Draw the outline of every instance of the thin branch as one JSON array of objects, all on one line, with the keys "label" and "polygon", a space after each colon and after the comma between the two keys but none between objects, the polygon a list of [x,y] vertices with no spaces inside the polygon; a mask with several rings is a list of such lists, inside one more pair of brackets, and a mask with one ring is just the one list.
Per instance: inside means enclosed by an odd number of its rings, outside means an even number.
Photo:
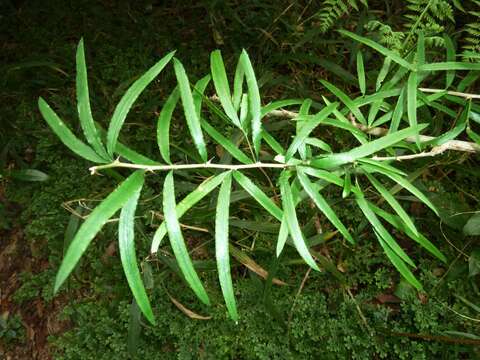
[{"label": "thin branch", "polygon": [[237,170],[259,168],[275,168],[284,169],[293,165],[278,163],[266,163],[258,162],[250,164],[241,164],[237,165],[223,164],[218,164],[207,162],[208,163],[188,164],[158,165],[150,165],[126,163],[122,162],[117,159],[109,164],[94,166],[89,168],[92,175],[98,173],[98,171],[111,168],[121,168],[140,169],[153,172],[154,171],[184,170],[191,169],[207,168],[229,170]]},{"label": "thin branch", "polygon": [[453,91],[449,91],[441,89],[425,88],[418,88],[419,91],[430,93],[439,93],[444,92],[449,95],[466,98],[467,99],[480,99],[480,95],[479,94],[465,93]]}]

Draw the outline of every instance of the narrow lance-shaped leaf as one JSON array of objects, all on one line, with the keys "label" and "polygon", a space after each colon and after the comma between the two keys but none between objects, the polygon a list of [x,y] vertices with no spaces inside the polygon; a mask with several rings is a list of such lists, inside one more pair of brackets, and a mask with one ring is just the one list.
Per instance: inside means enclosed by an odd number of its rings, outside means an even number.
[{"label": "narrow lance-shaped leaf", "polygon": [[204,93],[211,79],[211,75],[207,75],[202,78],[196,82],[194,86],[193,93],[192,93],[195,110],[197,114],[198,117],[201,118],[201,110],[202,104],[204,97]]},{"label": "narrow lance-shaped leaf", "polygon": [[209,306],[210,302],[208,296],[194,268],[183,237],[178,219],[179,217],[176,212],[175,194],[173,177],[173,173],[171,170],[166,177],[164,182],[163,193],[163,207],[166,225],[171,246],[179,266],[185,279],[199,299],[205,304]]},{"label": "narrow lance-shaped leaf", "polygon": [[440,62],[436,63],[425,64],[418,69],[421,71],[440,71],[461,70],[467,70],[480,71],[480,63],[455,62]]},{"label": "narrow lance-shaped leaf", "polygon": [[319,159],[314,159],[310,162],[312,166],[327,169],[332,168],[364,158],[398,143],[408,137],[415,135],[428,126],[425,124],[421,124],[415,127],[410,127],[385,136],[362,145],[347,152],[329,155]]},{"label": "narrow lance-shaped leaf", "polygon": [[364,197],[363,193],[356,193],[356,201],[363,213],[374,229],[381,237],[400,258],[407,263],[413,267],[415,267],[414,263],[411,259],[403,250],[397,243],[383,225],[375,214],[371,209],[368,202]]},{"label": "narrow lance-shaped leaf", "polygon": [[309,117],[303,117],[299,116],[296,121],[302,121],[303,124],[296,136],[294,138],[289,148],[288,149],[285,157],[287,162],[291,158],[302,144],[303,144],[305,140],[315,128],[320,124],[335,110],[339,103],[332,103],[324,108],[317,114],[313,116]]},{"label": "narrow lance-shaped leaf", "polygon": [[[455,48],[452,39],[446,34],[444,34],[443,37],[444,40],[444,44],[446,48],[446,54],[447,62],[451,62],[455,60],[456,53],[455,52]],[[454,80],[455,76],[455,72],[454,70],[450,70],[446,72],[445,87],[447,89],[451,86]]]},{"label": "narrow lance-shaped leaf", "polygon": [[[417,72],[411,72],[408,79],[407,92],[407,110],[410,127],[416,127],[417,123]],[[420,148],[420,142],[418,134],[415,134],[417,147]]]},{"label": "narrow lance-shaped leaf", "polygon": [[[190,193],[176,205],[176,213],[178,220],[192,207],[201,200],[220,184],[224,179],[228,172],[224,172],[216,176],[210,178],[201,183],[197,188]],[[157,253],[160,244],[167,232],[166,225],[164,221],[158,228],[155,233],[152,241],[151,248],[151,253]]]},{"label": "narrow lance-shaped leaf", "polygon": [[159,147],[160,153],[162,157],[166,163],[171,164],[170,155],[170,126],[171,118],[180,96],[179,91],[177,86],[175,88],[165,102],[158,118],[157,125],[157,143]]},{"label": "narrow lance-shaped leaf", "polygon": [[359,87],[362,94],[363,95],[365,95],[366,91],[366,86],[365,73],[363,57],[362,52],[359,50],[357,53],[356,58],[356,62],[358,79]]},{"label": "narrow lance-shaped leaf", "polygon": [[379,52],[385,56],[391,58],[395,62],[402,66],[411,70],[414,70],[414,65],[413,65],[404,59],[399,55],[393,51],[386,48],[370,39],[366,38],[345,30],[339,30],[340,33],[368,46]]},{"label": "narrow lance-shaped leaf", "polygon": [[422,286],[402,260],[388,245],[382,237],[375,230],[374,232],[378,239],[380,244],[384,250],[387,256],[392,263],[406,280],[418,290],[422,290]]},{"label": "narrow lance-shaped leaf", "polygon": [[282,220],[283,212],[264,192],[247,177],[239,171],[234,171],[233,174],[234,179],[252,196],[259,204],[273,216],[280,221]]},{"label": "narrow lance-shaped leaf", "polygon": [[411,230],[410,230],[400,218],[400,217],[389,213],[378,207],[370,203],[370,207],[377,215],[381,217],[393,226],[404,233],[423,247],[433,255],[443,262],[447,264],[447,259],[435,245],[429,241],[426,237],[419,233],[417,237]]},{"label": "narrow lance-shaped leaf", "polygon": [[250,109],[251,119],[252,137],[255,153],[257,157],[259,153],[262,134],[261,133],[262,129],[261,122],[261,102],[259,90],[255,74],[249,57],[246,51],[243,49],[241,56],[241,61],[244,69],[245,75],[246,80],[248,88],[248,96]]},{"label": "narrow lance-shaped leaf", "polygon": [[390,133],[396,132],[398,130],[404,111],[404,101],[406,92],[405,88],[402,88],[402,90],[397,100],[390,125],[389,132]]},{"label": "narrow lance-shaped leaf", "polygon": [[120,186],[107,196],[91,213],[82,225],[72,241],[65,255],[56,277],[54,291],[57,292],[60,287],[74,268],[78,261],[85,251],[90,243],[103,226],[118,210],[124,206],[134,192],[139,191],[143,185],[144,177],[143,171],[139,170],[130,175]]},{"label": "narrow lance-shaped leaf", "polygon": [[352,113],[360,123],[366,125],[366,121],[364,116],[362,112],[360,111],[359,106],[355,104],[353,100],[351,100],[349,96],[337,87],[329,82],[321,79],[320,82],[331,92],[342,101]]},{"label": "narrow lance-shaped leaf", "polygon": [[62,142],[65,145],[72,151],[83,158],[96,163],[105,163],[107,161],[97,154],[93,149],[77,138],[46,102],[41,96],[38,101],[39,109],[43,117],[53,131],[59,138]]},{"label": "narrow lance-shaped leaf", "polygon": [[232,177],[230,171],[221,186],[218,197],[216,211],[215,234],[215,247],[217,266],[219,275],[219,279],[222,291],[228,311],[232,320],[237,321],[238,317],[230,271],[229,248],[229,237],[228,233],[229,221],[229,211]]},{"label": "narrow lance-shaped leaf", "polygon": [[282,197],[282,202],[290,235],[291,235],[295,246],[300,255],[309,266],[315,270],[319,271],[319,269],[308,249],[306,245],[305,240],[299,225],[295,209],[295,206],[291,188],[288,180],[289,176],[288,171],[283,171],[279,180]]},{"label": "narrow lance-shaped leaf", "polygon": [[76,82],[77,108],[81,125],[85,136],[88,142],[98,154],[107,161],[111,159],[107,153],[102,143],[94,122],[91,111],[89,95],[87,72],[84,49],[83,37],[78,43],[76,57]]},{"label": "narrow lance-shaped leaf", "polygon": [[119,221],[119,251],[122,264],[129,286],[138,305],[145,317],[155,326],[155,321],[153,313],[142,279],[137,262],[135,249],[134,234],[134,220],[135,212],[140,194],[142,188],[137,188],[133,193],[121,211]]},{"label": "narrow lance-shaped leaf", "polygon": [[382,84],[389,72],[391,64],[391,58],[387,57],[386,57],[378,75],[376,81],[376,91],[379,91]]},{"label": "narrow lance-shaped leaf", "polygon": [[311,182],[302,170],[303,169],[298,169],[297,174],[298,179],[309,196],[313,200],[315,204],[318,208],[327,218],[340,232],[350,243],[354,243],[352,236],[333,210],[328,203],[320,193],[316,190]]},{"label": "narrow lance-shaped leaf", "polygon": [[123,96],[116,107],[109,126],[107,136],[107,151],[110,156],[113,156],[119,134],[127,115],[133,104],[146,87],[159,74],[172,58],[175,52],[171,52],[161,59],[144,74],[132,84]]},{"label": "narrow lance-shaped leaf", "polygon": [[226,114],[230,119],[237,127],[241,128],[240,121],[238,117],[237,112],[232,101],[231,95],[225,68],[220,50],[216,50],[211,53],[210,58],[211,71],[214,85],[217,94],[221,104]]},{"label": "narrow lance-shaped leaf", "polygon": [[205,163],[208,159],[207,151],[202,132],[199,119],[196,112],[188,78],[182,63],[178,59],[174,58],[173,60],[175,73],[180,91],[180,96],[181,98],[185,116],[189,130],[199,154]]},{"label": "narrow lance-shaped leaf", "polygon": [[233,143],[219,132],[204,119],[200,119],[202,128],[206,131],[207,134],[211,137],[218,143],[229,153],[237,160],[244,164],[249,164],[253,162],[237,145]]},{"label": "narrow lance-shaped leaf", "polygon": [[424,194],[405,178],[395,173],[389,171],[385,171],[385,170],[379,167],[374,167],[367,164],[361,166],[369,172],[379,172],[384,175],[391,178],[395,182],[407,190],[415,196],[420,200],[439,216],[439,213],[435,206]]},{"label": "narrow lance-shaped leaf", "polygon": [[369,180],[372,184],[377,190],[380,194],[389,204],[392,208],[399,216],[408,228],[417,236],[419,235],[418,231],[415,226],[413,222],[397,200],[394,197],[375,177],[367,172],[366,175]]},{"label": "narrow lance-shaped leaf", "polygon": [[243,95],[243,83],[245,75],[242,62],[240,56],[237,63],[234,79],[233,92],[232,99],[235,110],[238,111],[240,107],[241,100]]}]

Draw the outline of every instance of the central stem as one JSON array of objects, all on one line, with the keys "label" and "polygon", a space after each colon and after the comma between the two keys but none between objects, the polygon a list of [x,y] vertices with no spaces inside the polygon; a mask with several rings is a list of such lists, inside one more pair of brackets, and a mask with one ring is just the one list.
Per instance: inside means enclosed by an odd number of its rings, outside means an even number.
[{"label": "central stem", "polygon": [[294,165],[278,163],[266,163],[258,162],[250,164],[239,164],[239,165],[206,163],[192,164],[183,164],[161,165],[152,165],[136,164],[126,163],[116,160],[109,164],[94,166],[89,168],[92,175],[101,170],[112,168],[121,168],[142,169],[148,171],[161,171],[178,170],[193,169],[206,168],[230,170],[237,170],[259,168],[276,168],[283,169]]}]

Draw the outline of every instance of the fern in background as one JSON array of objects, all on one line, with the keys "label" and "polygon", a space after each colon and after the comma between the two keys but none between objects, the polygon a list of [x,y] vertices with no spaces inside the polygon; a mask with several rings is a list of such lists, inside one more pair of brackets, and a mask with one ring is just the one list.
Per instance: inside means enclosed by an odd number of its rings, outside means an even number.
[{"label": "fern in background", "polygon": [[380,21],[376,20],[372,20],[365,25],[365,29],[372,33],[378,42],[392,50],[399,52],[401,51],[406,34],[402,31],[394,31],[391,26],[385,24]]},{"label": "fern in background", "polygon": [[368,4],[367,0],[324,0],[321,8],[316,14],[316,18],[320,20],[320,29],[322,33],[324,33],[333,27],[336,20],[337,20],[346,14],[351,13],[352,9],[358,12],[360,10],[359,3],[368,8]]},{"label": "fern in background", "polygon": [[480,2],[479,0],[471,0],[470,3],[475,7],[467,13],[473,17],[474,21],[467,23],[462,31],[466,34],[462,48],[462,57],[467,61],[480,61]]}]

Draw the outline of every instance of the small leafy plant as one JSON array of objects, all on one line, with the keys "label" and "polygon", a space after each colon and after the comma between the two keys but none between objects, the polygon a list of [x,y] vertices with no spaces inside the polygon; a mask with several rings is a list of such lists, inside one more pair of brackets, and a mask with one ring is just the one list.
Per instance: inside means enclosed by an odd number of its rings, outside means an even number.
[{"label": "small leafy plant", "polygon": [[[427,63],[423,36],[420,32],[417,49],[404,57],[371,40],[342,29],[341,34],[385,56],[385,65],[378,74],[375,89],[367,89],[362,49],[357,53],[358,97],[353,98],[325,79],[320,82],[339,100],[333,103],[323,96],[324,105],[309,100],[282,100],[263,105],[255,73],[249,55],[243,50],[236,67],[232,91],[220,51],[211,53],[211,72],[192,86],[182,63],[171,52],[161,59],[131,85],[116,107],[106,132],[93,119],[91,111],[83,39],[78,44],[76,59],[76,87],[78,116],[87,144],[72,132],[42,97],[38,103],[41,114],[54,132],[67,147],[79,156],[97,164],[89,169],[93,175],[111,169],[130,169],[132,173],[91,212],[70,243],[56,277],[55,292],[62,286],[97,233],[119,210],[118,237],[120,257],[130,289],[141,311],[152,324],[156,321],[142,280],[135,249],[135,214],[145,180],[159,172],[165,172],[162,195],[164,220],[153,236],[150,252],[155,255],[167,235],[180,269],[187,283],[203,303],[210,304],[210,299],[192,263],[179,220],[192,207],[218,188],[215,223],[215,253],[220,284],[229,315],[235,322],[238,318],[230,270],[229,241],[229,213],[233,188],[238,187],[251,196],[280,225],[276,250],[277,257],[281,254],[286,244],[294,247],[305,262],[314,270],[319,270],[318,257],[311,248],[315,243],[306,241],[297,212],[300,203],[311,201],[347,242],[354,244],[358,238],[342,221],[322,193],[328,188],[338,188],[343,198],[351,197],[365,217],[389,260],[406,280],[418,290],[423,288],[411,270],[415,268],[414,261],[395,240],[388,227],[403,233],[444,263],[446,258],[433,243],[420,233],[414,221],[387,186],[385,179],[389,179],[410,193],[438,215],[438,210],[425,194],[414,185],[405,171],[394,166],[392,162],[436,155],[450,149],[478,151],[478,144],[457,141],[454,148],[450,142],[466,129],[473,110],[479,110],[470,97],[445,90],[420,89],[419,84],[430,74],[446,71],[447,88],[452,84],[454,71],[461,70],[480,71],[480,64],[450,61]],[[162,162],[141,155],[119,141],[120,133],[133,104],[143,91],[169,64],[173,65],[177,85],[165,101],[157,120],[157,142]],[[448,95],[464,107],[454,128],[436,137],[422,135],[428,124],[418,122],[417,109],[440,107],[439,100]],[[171,155],[171,125],[174,110],[180,104],[196,153],[190,156],[200,161],[189,163],[172,161]],[[204,177],[203,181],[178,203],[176,197],[176,174],[182,171],[196,171]],[[336,151],[342,144],[330,144],[315,135],[317,128],[333,127],[347,132],[358,145]],[[290,143],[286,144],[276,137],[274,127],[268,127],[263,120],[275,116],[289,117],[295,125]],[[276,196],[276,187],[268,189],[256,183],[250,171],[275,174],[280,196]],[[229,155],[219,162],[211,160],[211,148],[218,145]],[[391,209],[387,211],[371,201],[369,194],[373,192],[384,199]],[[213,120],[222,122],[229,130],[223,133],[212,125]],[[204,95],[211,81],[216,93],[213,97]],[[300,105],[298,112],[287,111],[281,108]]]}]

